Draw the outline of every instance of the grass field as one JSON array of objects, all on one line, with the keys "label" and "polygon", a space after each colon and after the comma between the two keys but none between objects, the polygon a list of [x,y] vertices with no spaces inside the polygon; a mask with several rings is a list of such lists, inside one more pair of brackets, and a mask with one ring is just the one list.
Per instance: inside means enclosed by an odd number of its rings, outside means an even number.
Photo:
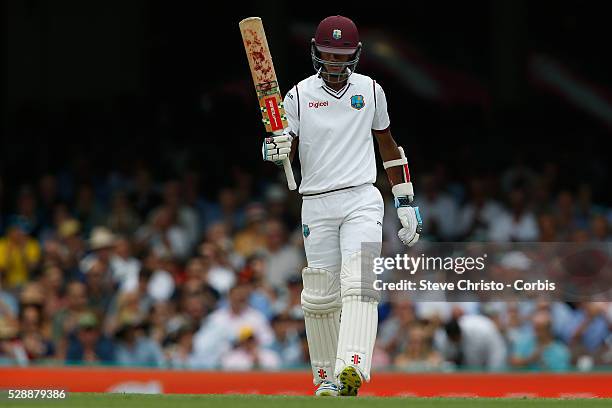
[{"label": "grass field", "polygon": [[578,408],[605,407],[612,407],[612,399],[524,399],[420,398],[377,398],[373,397],[355,398],[319,398],[295,396],[226,395],[161,395],[72,393],[64,400],[7,400],[5,394],[0,402],[0,407],[75,407],[146,408],[207,408],[211,407],[234,408],[266,408],[270,407],[293,408],[311,407],[416,408],[480,408],[490,407],[496,408],[509,407],[574,407]]}]

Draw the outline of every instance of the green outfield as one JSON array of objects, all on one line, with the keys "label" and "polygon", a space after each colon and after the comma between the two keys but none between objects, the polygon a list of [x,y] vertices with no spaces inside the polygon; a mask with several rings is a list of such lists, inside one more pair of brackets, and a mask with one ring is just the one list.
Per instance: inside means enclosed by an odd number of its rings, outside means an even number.
[{"label": "green outfield", "polygon": [[2,407],[75,407],[160,408],[205,408],[214,407],[231,408],[235,407],[256,408],[280,407],[285,408],[320,407],[326,407],[401,408],[435,408],[534,407],[578,407],[583,408],[612,406],[612,399],[522,399],[424,398],[378,398],[374,397],[352,398],[321,398],[294,396],[227,395],[161,395],[72,393],[64,400],[5,400],[0,403]]}]

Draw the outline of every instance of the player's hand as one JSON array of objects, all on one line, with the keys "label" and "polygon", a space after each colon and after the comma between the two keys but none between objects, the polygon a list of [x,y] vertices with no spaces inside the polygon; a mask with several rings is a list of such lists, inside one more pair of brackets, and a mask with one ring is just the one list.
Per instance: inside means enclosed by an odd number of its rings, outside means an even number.
[{"label": "player's hand", "polygon": [[291,150],[291,146],[293,138],[291,134],[285,132],[282,136],[265,137],[262,148],[262,155],[264,160],[273,162],[278,165],[281,166],[285,158],[289,157]]},{"label": "player's hand", "polygon": [[398,217],[403,227],[398,232],[399,239],[406,245],[410,247],[418,242],[423,226],[422,220],[419,212],[419,208],[410,205],[397,208]]}]

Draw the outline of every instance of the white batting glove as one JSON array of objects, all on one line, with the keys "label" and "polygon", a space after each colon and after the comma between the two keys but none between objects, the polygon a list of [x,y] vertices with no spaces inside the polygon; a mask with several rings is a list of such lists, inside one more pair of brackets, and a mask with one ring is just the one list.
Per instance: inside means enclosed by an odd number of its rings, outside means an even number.
[{"label": "white batting glove", "polygon": [[393,186],[392,190],[395,197],[395,205],[397,209],[398,217],[401,223],[402,227],[398,232],[399,239],[407,246],[412,246],[418,242],[423,226],[422,220],[419,212],[419,208],[412,205],[413,198],[414,194],[413,190],[412,183],[408,182],[409,183],[403,183]]},{"label": "white batting glove", "polygon": [[398,236],[402,243],[410,247],[417,243],[422,232],[423,224],[418,207],[407,206],[409,207],[399,207],[397,210],[402,227],[398,232]]},{"label": "white batting glove", "polygon": [[265,138],[262,147],[262,155],[264,160],[273,162],[278,165],[281,165],[285,158],[289,157],[291,151],[291,147],[293,136],[289,133],[284,133],[283,135],[270,137]]}]

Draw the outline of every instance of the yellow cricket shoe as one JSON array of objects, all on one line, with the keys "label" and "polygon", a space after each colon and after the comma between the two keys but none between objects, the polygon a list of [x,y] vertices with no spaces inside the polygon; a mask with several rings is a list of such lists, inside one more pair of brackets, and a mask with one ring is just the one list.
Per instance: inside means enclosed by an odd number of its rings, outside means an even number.
[{"label": "yellow cricket shoe", "polygon": [[346,366],[341,372],[338,377],[339,386],[338,391],[339,396],[356,396],[360,387],[361,387],[363,381],[360,373],[355,367],[351,366]]}]

